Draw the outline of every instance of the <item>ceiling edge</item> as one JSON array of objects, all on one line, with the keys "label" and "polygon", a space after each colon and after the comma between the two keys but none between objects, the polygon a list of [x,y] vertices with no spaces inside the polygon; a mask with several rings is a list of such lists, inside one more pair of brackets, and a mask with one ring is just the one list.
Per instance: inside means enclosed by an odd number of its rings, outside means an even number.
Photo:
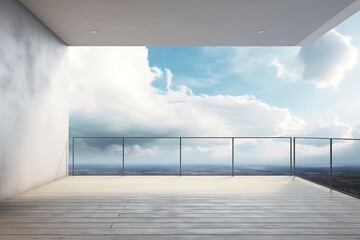
[{"label": "ceiling edge", "polygon": [[326,33],[334,28],[360,10],[360,0],[356,0],[343,10],[334,17],[328,21],[319,28],[309,35],[307,37],[297,44],[297,46],[303,46],[307,45],[311,43],[322,36]]}]

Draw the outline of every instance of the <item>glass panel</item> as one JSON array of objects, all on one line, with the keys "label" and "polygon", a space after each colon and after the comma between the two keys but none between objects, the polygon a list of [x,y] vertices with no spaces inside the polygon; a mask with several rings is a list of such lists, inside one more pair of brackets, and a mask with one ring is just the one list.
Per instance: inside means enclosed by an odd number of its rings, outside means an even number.
[{"label": "glass panel", "polygon": [[329,186],[330,182],[330,151],[329,144],[330,140],[326,139],[296,139],[296,175],[326,186]]},{"label": "glass panel", "polygon": [[235,158],[234,165],[234,169],[235,175],[290,175],[290,139],[250,139],[252,138],[240,139],[234,139],[234,154]]},{"label": "glass panel", "polygon": [[180,153],[179,138],[125,138],[125,175],[179,175]]},{"label": "glass panel", "polygon": [[201,138],[182,138],[182,175],[231,175],[232,167],[232,157],[231,139]]},{"label": "glass panel", "polygon": [[333,188],[360,197],[360,141],[356,140],[333,140]]},{"label": "glass panel", "polygon": [[75,138],[74,146],[75,166],[75,175],[118,175],[122,173],[122,138]]}]

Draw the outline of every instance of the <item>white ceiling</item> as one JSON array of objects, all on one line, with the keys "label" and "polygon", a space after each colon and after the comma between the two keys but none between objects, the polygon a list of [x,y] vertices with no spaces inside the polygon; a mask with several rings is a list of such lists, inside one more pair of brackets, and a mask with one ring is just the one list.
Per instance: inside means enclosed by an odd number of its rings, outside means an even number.
[{"label": "white ceiling", "polygon": [[[231,45],[242,46],[277,46],[306,45],[337,25],[360,9],[360,0],[18,0],[35,15],[68,45],[99,46],[120,46],[161,46],[212,45],[227,46]],[[99,30],[96,35],[89,32],[93,29]],[[258,30],[266,30],[264,34],[259,34]]]}]

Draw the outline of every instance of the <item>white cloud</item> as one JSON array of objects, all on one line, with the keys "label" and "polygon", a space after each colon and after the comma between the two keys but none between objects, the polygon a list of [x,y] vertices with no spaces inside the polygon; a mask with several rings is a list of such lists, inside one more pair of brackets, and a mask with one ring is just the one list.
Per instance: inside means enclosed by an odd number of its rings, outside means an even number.
[{"label": "white cloud", "polygon": [[313,82],[317,88],[322,88],[331,87],[336,88],[344,78],[346,72],[353,69],[357,61],[358,49],[351,44],[351,38],[343,35],[333,30],[332,30],[310,45],[302,47],[299,53],[298,58],[303,67],[302,76],[303,80]]},{"label": "white cloud", "polygon": [[121,154],[122,152],[122,145],[116,144],[112,144],[108,146],[107,145],[106,151],[111,153],[114,154],[112,153]]},{"label": "white cloud", "polygon": [[168,92],[171,91],[172,83],[172,78],[173,76],[171,70],[167,68],[165,68],[166,78],[166,89]]},{"label": "white cloud", "polygon": [[284,108],[277,108],[257,99],[253,96],[228,96],[218,95],[214,96],[204,95],[190,95],[183,91],[174,91],[164,96],[164,101],[171,103],[175,103],[173,106],[176,111],[178,116],[184,118],[180,123],[185,128],[194,128],[191,132],[203,135],[222,135],[229,136],[238,135],[242,136],[251,135],[283,135],[294,129],[302,120],[292,116],[288,110]]},{"label": "white cloud", "polygon": [[163,78],[163,73],[160,68],[156,67],[158,66],[155,66],[151,67],[151,69],[152,73],[153,71],[154,77],[154,78],[161,79]]},{"label": "white cloud", "polygon": [[300,76],[297,72],[293,71],[290,70],[286,68],[284,64],[279,61],[280,60],[276,58],[272,60],[270,65],[276,68],[277,72],[276,74],[278,78],[298,79],[300,78]]},{"label": "white cloud", "polygon": [[[271,67],[277,67],[277,65],[291,75],[291,77],[300,77],[297,68],[298,62],[294,61],[299,51],[299,47],[205,47],[204,52],[209,58],[216,59],[218,63],[223,64],[224,69],[216,69],[215,74],[220,71],[224,71],[224,73],[234,73],[246,78],[247,79],[253,75],[252,82],[253,80],[262,80],[255,77],[259,75],[259,69],[266,71]],[[285,77],[284,72],[277,71],[277,74],[281,74],[281,77]],[[295,70],[289,71],[290,67]],[[283,62],[286,62],[286,68]]]},{"label": "white cloud", "polygon": [[270,65],[276,69],[276,76],[279,78],[284,78],[292,80],[301,80],[311,82],[318,88],[325,88],[329,87],[336,88],[344,78],[346,74],[346,72],[352,70],[357,63],[358,49],[352,45],[350,37],[342,35],[334,30],[331,30],[312,44],[300,48],[297,55],[294,59],[289,58],[280,60],[277,56],[272,58]]},{"label": "white cloud", "polygon": [[[332,136],[351,136],[351,128],[338,120],[308,123],[299,117],[293,116],[287,108],[278,108],[258,99],[254,96],[195,95],[187,86],[183,85],[176,89],[172,89],[172,72],[168,69],[162,70],[156,67],[150,67],[148,63],[148,50],[144,47],[118,47],[114,48],[104,47],[98,48],[72,47],[70,51],[70,61],[76,61],[71,64],[70,79],[71,88],[70,99],[71,104],[70,115],[70,122],[71,134],[77,136],[255,136],[302,135],[317,135],[332,134]],[[153,80],[157,78],[162,78],[164,74],[168,92],[162,93],[151,85]]]},{"label": "white cloud", "polygon": [[147,147],[140,146],[139,144],[135,144],[127,146],[126,145],[125,150],[124,148],[126,154],[133,154],[136,156],[153,156],[159,152],[159,150],[157,146]]},{"label": "white cloud", "polygon": [[343,122],[342,123],[336,115],[332,119],[328,120],[324,120],[320,118],[313,121],[304,125],[301,129],[300,127],[300,134],[301,132],[305,133],[310,136],[332,137],[338,137],[351,138],[353,135],[353,128],[349,125]]}]

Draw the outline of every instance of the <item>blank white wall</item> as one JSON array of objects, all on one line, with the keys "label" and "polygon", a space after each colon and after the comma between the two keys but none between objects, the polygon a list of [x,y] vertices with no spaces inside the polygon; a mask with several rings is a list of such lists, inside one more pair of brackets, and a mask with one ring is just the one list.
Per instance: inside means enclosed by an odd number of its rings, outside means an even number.
[{"label": "blank white wall", "polygon": [[17,1],[11,0],[0,0],[0,7],[0,199],[7,198],[59,178],[66,176],[67,162],[68,114],[68,94],[66,74],[67,60],[67,46],[62,42]]}]

